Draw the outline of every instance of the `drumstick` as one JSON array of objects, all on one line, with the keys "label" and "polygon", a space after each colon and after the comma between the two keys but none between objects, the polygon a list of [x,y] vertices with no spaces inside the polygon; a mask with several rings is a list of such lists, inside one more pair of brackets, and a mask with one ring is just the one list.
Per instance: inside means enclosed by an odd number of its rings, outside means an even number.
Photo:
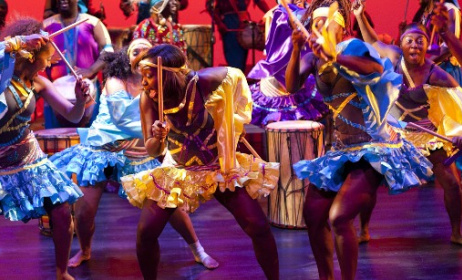
[{"label": "drumstick", "polygon": [[[163,122],[163,86],[162,67],[162,57],[158,55],[157,60],[157,91],[158,109],[158,113],[159,121]],[[160,141],[163,142],[163,139]]]},{"label": "drumstick", "polygon": [[[433,26],[433,27],[429,43],[429,46],[431,46],[435,35],[436,30],[436,26]],[[440,0],[439,3],[444,3],[444,0]]]},{"label": "drumstick", "polygon": [[255,157],[259,159],[263,159],[260,156],[247,140],[245,138],[241,138],[241,141],[252,154]]},{"label": "drumstick", "polygon": [[56,36],[68,30],[73,28],[78,25],[79,25],[84,22],[88,20],[90,18],[86,18],[84,19],[83,19],[67,26],[55,32],[48,36],[49,39],[51,39]]},{"label": "drumstick", "polygon": [[64,55],[53,41],[50,40],[50,42],[63,61],[64,61],[66,65],[70,70],[73,76],[77,79],[79,79],[78,75],[75,71],[71,65],[67,60]]},{"label": "drumstick", "polygon": [[292,21],[305,36],[308,39],[310,35],[310,34],[306,29],[305,27],[298,19],[293,13],[291,9],[289,8],[287,3],[285,2],[287,1],[281,1],[281,3],[286,10],[289,16],[291,23]]},{"label": "drumstick", "polygon": [[433,131],[423,127],[411,122],[408,122],[407,125],[425,132],[430,134],[441,139],[452,143],[452,140],[449,138],[445,136],[439,134]]}]

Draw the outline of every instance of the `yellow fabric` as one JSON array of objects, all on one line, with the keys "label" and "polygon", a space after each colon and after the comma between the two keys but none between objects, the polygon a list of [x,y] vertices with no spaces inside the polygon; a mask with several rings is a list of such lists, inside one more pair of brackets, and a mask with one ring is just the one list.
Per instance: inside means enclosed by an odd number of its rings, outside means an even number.
[{"label": "yellow fabric", "polygon": [[214,91],[206,102],[205,107],[212,117],[214,121],[214,126],[217,133],[217,138],[219,161],[222,173],[226,174],[231,172],[238,167],[235,160],[236,156],[235,153],[237,146],[238,140],[244,129],[244,124],[250,123],[251,119],[252,105],[251,93],[243,73],[238,69],[229,67],[227,75],[222,84]]},{"label": "yellow fabric", "polygon": [[199,206],[200,202],[204,202],[213,198],[213,195],[219,186],[221,190],[233,180],[238,186],[245,187],[250,196],[255,199],[260,196],[267,196],[274,188],[277,184],[279,176],[279,164],[275,163],[267,163],[259,159],[247,154],[236,153],[236,157],[239,167],[232,172],[225,174],[221,173],[220,170],[189,170],[172,166],[163,166],[148,170],[135,174],[122,177],[121,182],[127,194],[129,202],[136,207],[142,208],[145,200],[150,199],[156,201],[159,206],[163,208],[172,208],[181,207],[191,212],[195,211]]},{"label": "yellow fabric", "polygon": [[428,118],[434,125],[437,129],[437,133],[441,134],[441,135],[453,137],[462,135],[462,102],[459,96],[462,96],[462,87],[450,88],[435,87],[433,86],[425,85],[424,89],[427,95],[429,105],[430,105],[428,112]]}]

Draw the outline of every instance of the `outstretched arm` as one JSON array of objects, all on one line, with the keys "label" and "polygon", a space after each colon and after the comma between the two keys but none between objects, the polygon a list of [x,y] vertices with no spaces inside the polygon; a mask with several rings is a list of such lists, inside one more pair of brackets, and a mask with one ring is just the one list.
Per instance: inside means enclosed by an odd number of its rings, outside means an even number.
[{"label": "outstretched arm", "polygon": [[364,41],[372,45],[377,51],[381,57],[386,57],[390,59],[394,65],[398,62],[401,55],[401,51],[398,47],[390,45],[385,44],[379,40],[377,34],[370,24],[364,12],[365,10],[365,1],[361,0],[356,0],[353,4],[353,10],[362,34]]}]

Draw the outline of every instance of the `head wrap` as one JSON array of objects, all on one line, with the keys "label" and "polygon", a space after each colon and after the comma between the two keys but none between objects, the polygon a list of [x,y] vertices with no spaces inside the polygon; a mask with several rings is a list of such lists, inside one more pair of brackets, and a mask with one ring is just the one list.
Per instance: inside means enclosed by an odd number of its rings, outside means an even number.
[{"label": "head wrap", "polygon": [[[180,67],[167,67],[163,65],[162,66],[162,70],[164,70],[176,73],[181,72],[185,74],[190,71],[186,64]],[[154,63],[145,59],[139,62],[139,64],[140,68],[144,68],[146,67],[153,68],[157,68],[157,64]]]},{"label": "head wrap", "polygon": [[132,40],[129,45],[127,51],[127,55],[130,55],[130,53],[132,50],[134,46],[139,44],[148,46],[150,49],[153,46],[151,42],[148,40],[144,38],[137,38],[133,40]]},{"label": "head wrap", "polygon": [[420,29],[416,28],[410,28],[403,33],[400,38],[400,41],[402,41],[404,37],[410,34],[418,34],[424,36],[427,40],[428,43],[429,39],[428,34]]},{"label": "head wrap", "polygon": [[[319,17],[325,17],[327,18],[329,14],[329,7],[320,7],[313,11],[312,16],[312,18],[313,20]],[[333,21],[334,21],[344,28],[345,28],[345,21],[343,16],[337,9],[333,15]]]}]

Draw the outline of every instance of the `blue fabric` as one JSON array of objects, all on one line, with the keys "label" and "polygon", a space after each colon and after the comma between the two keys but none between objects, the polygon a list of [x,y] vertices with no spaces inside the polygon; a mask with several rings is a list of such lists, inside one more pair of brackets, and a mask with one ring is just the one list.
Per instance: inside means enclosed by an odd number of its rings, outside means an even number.
[{"label": "blue fabric", "polygon": [[0,41],[0,119],[5,115],[7,111],[7,107],[6,100],[4,92],[9,85],[14,72],[15,56],[14,54],[5,54],[5,43]]},{"label": "blue fabric", "polygon": [[439,66],[444,70],[450,74],[458,83],[460,85],[462,85],[462,74],[461,67],[457,65],[453,65],[449,60],[442,62]]},{"label": "blue fabric", "polygon": [[149,160],[148,157],[137,160],[133,160],[126,157],[122,151],[118,152],[113,152],[97,147],[93,147],[81,144],[79,144],[53,155],[50,159],[60,170],[70,176],[76,174],[78,185],[84,187],[89,186],[93,186],[97,183],[108,180],[104,171],[108,167],[114,167],[115,180],[119,181],[122,176],[133,174],[159,166],[160,162],[156,159]]},{"label": "blue fabric", "polygon": [[143,139],[139,109],[139,96],[133,98],[128,92],[121,90],[107,96],[103,94],[100,99],[99,113],[96,119],[88,129],[84,128],[78,128],[78,132],[81,137],[81,143],[86,145],[95,146],[99,146],[119,140],[138,138]]},{"label": "blue fabric", "polygon": [[8,220],[26,222],[31,219],[38,218],[46,213],[44,206],[44,198],[50,198],[53,204],[68,202],[72,204],[83,195],[79,188],[64,174],[58,170],[50,161],[43,156],[20,172],[0,176],[0,214],[3,214]]},{"label": "blue fabric", "polygon": [[[390,142],[392,130],[387,121],[388,112],[398,96],[403,76],[394,73],[392,65],[388,59],[382,61],[376,51],[369,45],[357,39],[353,39],[341,43],[336,47],[340,54],[344,55],[368,57],[372,58],[383,66],[384,70],[382,74],[374,73],[367,75],[361,75],[342,66],[336,65],[341,75],[352,83],[357,91],[365,123],[364,131],[372,137],[371,142],[357,144],[351,147],[333,144],[334,148],[323,156],[313,160],[304,160],[294,164],[294,170],[300,179],[307,179],[318,188],[336,192],[340,189],[345,179],[344,169],[347,162],[357,163],[362,159],[366,160],[375,170],[384,176],[385,182],[389,188],[390,193],[397,193],[402,192],[412,187],[420,185],[422,181],[430,181],[432,176],[432,164],[409,142],[399,139]],[[348,118],[344,122],[349,123]]]}]

